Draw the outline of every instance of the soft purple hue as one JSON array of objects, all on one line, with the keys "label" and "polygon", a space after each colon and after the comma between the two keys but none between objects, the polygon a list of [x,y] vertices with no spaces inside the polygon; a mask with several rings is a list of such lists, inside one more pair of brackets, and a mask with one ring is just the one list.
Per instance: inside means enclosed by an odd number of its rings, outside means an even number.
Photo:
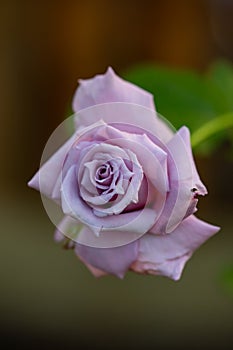
[{"label": "soft purple hue", "polygon": [[65,241],[68,248],[73,248],[79,258],[96,277],[112,274],[122,278],[128,270],[143,273],[166,276],[174,280],[178,280],[187,261],[196,249],[220,229],[200,220],[193,215],[197,209],[198,196],[206,195],[207,191],[198,174],[192,154],[189,129],[183,127],[175,133],[168,126],[156,113],[152,95],[136,86],[121,79],[109,68],[106,73],[87,80],[81,80],[73,100],[74,118],[76,129],[75,133],[40,169],[28,184],[60,205],[65,216],[58,226],[55,235],[56,242]]},{"label": "soft purple hue", "polygon": [[127,102],[111,102],[97,105],[81,110],[74,115],[75,119],[75,124],[77,131],[89,126],[92,127],[96,123],[104,122],[109,125],[118,124],[120,123],[125,124],[125,129],[131,132],[137,127],[141,128],[147,133],[151,133],[155,135],[162,141],[166,143],[173,137],[173,131],[170,126],[161,119],[157,117],[155,110],[147,108],[141,105]]},{"label": "soft purple hue", "polygon": [[[123,278],[125,273],[137,258],[138,254],[138,240],[123,246],[112,248],[96,248],[85,246],[87,245],[76,244],[75,248],[75,252],[85,263],[98,269],[117,276]],[[84,227],[80,233],[83,235],[88,234],[88,227]]]},{"label": "soft purple hue", "polygon": [[[193,159],[192,155],[189,130],[185,127],[182,127],[167,144],[167,152],[171,158],[170,167],[170,190],[168,194],[164,210],[162,214],[151,231],[155,233],[171,233],[181,222],[187,216],[188,212],[190,216],[192,214],[196,211],[196,201],[195,199],[197,195],[203,195],[207,194],[207,190],[199,178]],[[196,189],[195,193],[192,189]],[[195,205],[193,205],[193,201],[195,201]],[[191,206],[192,210],[189,210]]]},{"label": "soft purple hue", "polygon": [[177,280],[180,278],[183,268],[186,262],[191,256],[196,249],[219,230],[219,228],[202,221],[192,215],[182,221],[182,222],[171,234],[165,235],[154,235],[149,233],[143,236],[139,241],[139,248],[137,260],[132,264],[131,269],[136,272],[143,273],[147,273],[155,275],[163,275],[171,278]]},{"label": "soft purple hue", "polygon": [[153,95],[146,91],[130,83],[125,81],[116,75],[110,66],[107,71],[104,75],[98,75],[94,78],[83,80],[79,79],[79,87],[76,92],[73,101],[73,108],[74,112],[77,112],[88,107],[99,104],[113,102],[127,102],[137,104],[154,110],[155,108],[153,99]]}]

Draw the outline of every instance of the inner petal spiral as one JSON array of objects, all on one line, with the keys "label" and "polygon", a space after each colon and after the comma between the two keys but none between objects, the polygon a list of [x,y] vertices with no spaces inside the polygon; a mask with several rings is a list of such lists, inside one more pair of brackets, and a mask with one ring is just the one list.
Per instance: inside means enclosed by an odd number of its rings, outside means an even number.
[{"label": "inner petal spiral", "polygon": [[98,189],[107,189],[107,187],[111,184],[113,175],[113,169],[110,163],[105,163],[97,168],[96,172],[95,177],[96,184]]},{"label": "inner petal spiral", "polygon": [[96,153],[94,159],[85,163],[85,169],[82,176],[80,187],[80,194],[82,198],[92,209],[95,215],[101,217],[121,213],[131,203],[136,203],[138,200],[137,194],[143,177],[143,172],[141,166],[139,165],[135,155],[130,152],[130,156],[126,153],[126,159],[118,156],[110,158],[103,154]]}]

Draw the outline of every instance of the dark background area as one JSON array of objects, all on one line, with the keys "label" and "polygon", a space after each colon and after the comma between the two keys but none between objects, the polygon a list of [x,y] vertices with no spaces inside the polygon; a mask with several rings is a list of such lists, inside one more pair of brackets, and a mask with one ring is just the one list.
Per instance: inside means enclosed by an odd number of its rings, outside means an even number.
[{"label": "dark background area", "polygon": [[221,272],[233,261],[232,214],[232,164],[227,155],[228,144],[224,145],[210,157],[197,157],[198,167],[210,193],[199,205],[199,217],[222,227],[221,233],[212,239],[199,250],[188,263],[180,282],[174,282],[161,277],[140,276],[129,273],[123,281],[110,276],[97,281],[78,261],[72,252],[63,250],[53,242],[53,227],[43,208],[39,194],[27,187],[26,183],[38,168],[43,148],[50,134],[67,115],[73,94],[77,86],[77,79],[90,77],[105,70],[110,65],[120,74],[135,64],[145,62],[166,65],[170,67],[189,68],[202,72],[214,59],[221,57],[233,62],[233,0],[195,0],[93,1],[34,1],[0,0],[0,36],[1,44],[0,67],[0,157],[1,199],[0,203],[1,231],[0,260],[0,324],[1,342],[7,347],[42,349],[101,348],[144,348],[148,349],[161,348],[231,348],[233,339],[233,297],[224,286]]}]

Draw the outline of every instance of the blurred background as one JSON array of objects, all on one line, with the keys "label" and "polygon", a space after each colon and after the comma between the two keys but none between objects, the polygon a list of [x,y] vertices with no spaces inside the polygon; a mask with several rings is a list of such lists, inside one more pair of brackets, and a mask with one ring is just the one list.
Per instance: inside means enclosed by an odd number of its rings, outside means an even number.
[{"label": "blurred background", "polygon": [[233,282],[227,278],[229,269],[233,265],[232,204],[232,157],[228,140],[223,141],[209,154],[195,154],[199,171],[211,194],[200,201],[198,216],[223,228],[220,233],[199,249],[188,264],[180,282],[174,282],[161,277],[140,276],[129,273],[123,281],[110,277],[97,280],[78,261],[73,252],[64,250],[53,242],[53,226],[44,210],[38,193],[27,187],[26,183],[38,168],[43,148],[50,134],[66,116],[79,78],[87,78],[105,71],[110,64],[122,77],[135,65],[148,63],[176,69],[188,69],[203,74],[214,60],[221,58],[233,62],[233,0],[146,0],[142,1],[122,0],[51,1],[0,0],[0,109],[1,125],[0,129],[1,227],[0,266],[0,325],[1,341],[8,347],[22,345],[26,348],[89,349],[102,348],[208,348],[231,348],[233,337]]}]

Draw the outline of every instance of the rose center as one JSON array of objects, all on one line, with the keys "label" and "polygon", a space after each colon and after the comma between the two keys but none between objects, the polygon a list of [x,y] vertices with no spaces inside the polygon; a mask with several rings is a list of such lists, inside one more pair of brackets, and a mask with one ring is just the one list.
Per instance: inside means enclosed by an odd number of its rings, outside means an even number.
[{"label": "rose center", "polygon": [[101,193],[102,193],[103,190],[107,190],[109,186],[110,186],[113,179],[113,169],[111,165],[112,164],[106,163],[98,167],[95,174],[95,180],[97,187],[98,192]]},{"label": "rose center", "polygon": [[107,179],[105,178],[109,177],[111,171],[110,166],[109,164],[105,164],[101,166],[97,169],[96,174],[96,179],[98,180]]}]

